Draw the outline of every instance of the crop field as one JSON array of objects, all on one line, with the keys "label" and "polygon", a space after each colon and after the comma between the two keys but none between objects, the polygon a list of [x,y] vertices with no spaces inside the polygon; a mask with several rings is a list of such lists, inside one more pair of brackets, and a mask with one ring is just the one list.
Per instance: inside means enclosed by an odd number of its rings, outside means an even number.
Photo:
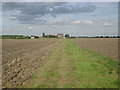
[{"label": "crop field", "polygon": [[81,38],[77,39],[3,39],[2,42],[2,54],[3,78],[3,83],[2,83],[4,88],[118,88],[118,39],[116,38],[85,38]]}]

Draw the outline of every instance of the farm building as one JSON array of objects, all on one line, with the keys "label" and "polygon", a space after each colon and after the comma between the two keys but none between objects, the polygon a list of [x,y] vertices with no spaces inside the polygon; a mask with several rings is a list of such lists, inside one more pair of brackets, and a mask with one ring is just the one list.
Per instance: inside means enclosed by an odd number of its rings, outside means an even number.
[{"label": "farm building", "polygon": [[64,38],[64,34],[51,35],[45,35],[45,33],[43,33],[43,37],[50,38]]},{"label": "farm building", "polygon": [[31,37],[31,39],[34,39],[36,37]]},{"label": "farm building", "polygon": [[63,38],[65,36],[62,34],[58,34],[57,37],[59,38]]},{"label": "farm building", "polygon": [[39,36],[31,36],[31,39],[39,38]]}]

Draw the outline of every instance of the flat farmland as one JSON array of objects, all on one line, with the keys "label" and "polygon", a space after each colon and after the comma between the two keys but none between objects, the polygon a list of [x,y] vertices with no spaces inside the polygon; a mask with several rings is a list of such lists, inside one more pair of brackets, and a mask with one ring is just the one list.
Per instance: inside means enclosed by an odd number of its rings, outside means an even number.
[{"label": "flat farmland", "polygon": [[24,84],[24,82],[30,78],[32,74],[33,72],[34,74],[34,69],[38,68],[36,67],[43,64],[41,63],[44,62],[45,59],[50,53],[57,45],[61,40],[57,40],[53,39],[49,40],[50,39],[31,40],[14,40],[10,39],[12,40],[3,40],[2,43],[3,59],[2,57],[3,73],[3,88],[4,86],[9,87],[11,87],[16,85],[20,85]]},{"label": "flat farmland", "polygon": [[12,88],[118,88],[118,65],[117,60],[113,60],[118,58],[117,57],[117,47],[118,45],[117,40],[119,39],[93,39],[89,38],[71,39],[49,39],[44,39],[7,39],[3,39],[2,44],[2,52],[3,80],[3,87]]},{"label": "flat farmland", "polygon": [[78,44],[79,44],[79,45],[92,50],[97,52],[98,53],[99,53],[112,58],[115,59],[119,60],[118,59],[118,38],[83,38],[81,39],[73,39],[72,41]]}]

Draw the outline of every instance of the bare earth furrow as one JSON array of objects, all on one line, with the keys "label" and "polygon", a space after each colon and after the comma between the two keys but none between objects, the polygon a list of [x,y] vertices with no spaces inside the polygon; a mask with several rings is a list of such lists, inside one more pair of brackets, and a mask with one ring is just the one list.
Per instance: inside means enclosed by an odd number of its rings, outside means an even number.
[{"label": "bare earth furrow", "polygon": [[[37,68],[38,66],[42,65],[42,64],[47,56],[51,54],[52,51],[61,40],[44,40],[40,39],[42,40],[29,40],[29,42],[26,41],[28,40],[22,40],[18,41],[12,40],[7,40],[9,41],[5,40],[5,42],[3,39],[3,87],[16,87],[20,85],[25,84],[26,81],[29,80],[29,79]],[[9,42],[11,41],[12,43]]]}]

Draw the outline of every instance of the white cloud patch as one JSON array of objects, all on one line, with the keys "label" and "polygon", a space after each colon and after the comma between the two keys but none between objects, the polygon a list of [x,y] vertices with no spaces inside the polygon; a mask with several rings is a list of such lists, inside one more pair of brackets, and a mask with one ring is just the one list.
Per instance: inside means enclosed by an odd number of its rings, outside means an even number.
[{"label": "white cloud patch", "polygon": [[75,20],[70,23],[76,25],[81,25],[85,26],[88,25],[92,25],[94,22],[90,20],[82,21],[82,22],[79,20]]},{"label": "white cloud patch", "polygon": [[30,30],[33,28],[30,26],[27,28]]},{"label": "white cloud patch", "polygon": [[52,12],[53,10],[53,8],[48,9]]},{"label": "white cloud patch", "polygon": [[70,20],[66,21],[62,21],[52,22],[48,22],[50,21],[43,23],[46,25],[52,25],[53,27],[57,27],[61,25],[74,25],[85,26],[89,26],[93,24],[94,24],[94,22],[89,20],[84,21],[76,20]]},{"label": "white cloud patch", "polygon": [[76,20],[71,22],[73,24],[80,24],[81,23],[80,20]]},{"label": "white cloud patch", "polygon": [[83,23],[87,25],[92,25],[93,23],[93,21],[89,20],[88,20]]},{"label": "white cloud patch", "polygon": [[113,24],[108,23],[104,23],[103,27],[104,26],[111,26]]}]

